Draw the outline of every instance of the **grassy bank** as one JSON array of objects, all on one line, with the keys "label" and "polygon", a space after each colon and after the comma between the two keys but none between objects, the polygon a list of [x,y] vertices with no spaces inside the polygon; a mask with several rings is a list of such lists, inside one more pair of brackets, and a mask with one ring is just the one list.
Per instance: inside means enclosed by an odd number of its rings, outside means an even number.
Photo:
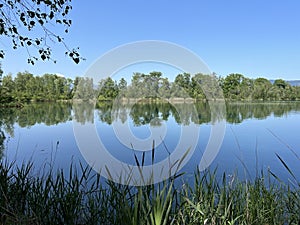
[{"label": "grassy bank", "polygon": [[239,181],[232,176],[229,180],[224,173],[223,180],[216,180],[215,172],[195,173],[195,178],[193,186],[186,184],[179,186],[174,184],[174,179],[154,186],[138,187],[125,186],[108,181],[107,183],[100,182],[100,177],[88,168],[75,169],[72,165],[68,174],[61,171],[48,173],[39,176],[35,176],[32,162],[18,168],[12,163],[1,162],[0,169],[0,224],[140,224],[263,224],[300,224],[300,189],[299,184],[293,186],[276,181],[272,183],[270,178],[272,174],[263,175],[252,182]]}]

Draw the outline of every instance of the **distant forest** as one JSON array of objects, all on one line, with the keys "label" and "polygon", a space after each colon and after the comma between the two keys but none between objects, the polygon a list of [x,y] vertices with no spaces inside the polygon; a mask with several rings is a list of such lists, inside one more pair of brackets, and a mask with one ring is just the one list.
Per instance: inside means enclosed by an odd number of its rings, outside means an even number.
[{"label": "distant forest", "polygon": [[74,79],[67,78],[53,74],[45,74],[42,76],[35,76],[28,72],[20,72],[14,77],[10,74],[4,76],[0,68],[0,104],[3,104],[50,101],[80,99],[84,100],[97,98],[100,101],[114,100],[116,97],[127,98],[190,98],[198,100],[217,99],[225,98],[226,100],[239,101],[291,101],[300,100],[300,86],[293,86],[286,81],[279,79],[271,81],[265,78],[250,79],[241,74],[230,74],[225,77],[218,77],[214,75],[195,74],[193,76],[187,73],[178,74],[172,82],[160,72],[151,72],[148,74],[138,73],[134,73],[129,83],[123,78],[117,81],[109,77],[101,81],[95,85],[92,79],[88,78],[77,77]]}]

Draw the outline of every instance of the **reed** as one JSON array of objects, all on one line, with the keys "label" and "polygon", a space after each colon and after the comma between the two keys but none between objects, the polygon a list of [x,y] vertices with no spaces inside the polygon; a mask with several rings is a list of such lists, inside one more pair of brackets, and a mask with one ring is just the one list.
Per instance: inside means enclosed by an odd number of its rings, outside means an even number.
[{"label": "reed", "polygon": [[[229,177],[224,173],[221,179],[216,176],[217,170],[201,172],[195,172],[193,184],[174,182],[184,178],[179,176],[159,184],[137,187],[123,185],[101,179],[99,175],[88,167],[71,165],[68,173],[62,170],[56,171],[52,170],[37,176],[32,162],[19,166],[12,162],[0,161],[0,224],[98,224],[163,225],[172,224],[176,225],[183,224],[300,224],[300,183],[284,183],[271,171],[261,172],[260,176],[251,182],[237,180],[236,175]],[[278,154],[279,163],[293,175],[284,161]]]}]

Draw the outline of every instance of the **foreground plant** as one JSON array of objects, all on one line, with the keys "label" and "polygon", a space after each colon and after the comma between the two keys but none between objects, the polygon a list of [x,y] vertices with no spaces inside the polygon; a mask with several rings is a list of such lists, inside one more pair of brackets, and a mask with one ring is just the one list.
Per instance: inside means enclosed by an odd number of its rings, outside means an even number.
[{"label": "foreground plant", "polygon": [[196,172],[193,185],[181,183],[179,176],[159,184],[139,187],[127,186],[108,181],[103,181],[98,174],[81,164],[78,169],[72,164],[67,174],[62,170],[55,172],[51,170],[41,175],[35,174],[32,162],[19,167],[12,163],[2,162],[0,164],[0,224],[131,224],[159,225],[172,224],[275,224],[300,224],[300,188],[279,182],[273,176],[270,171],[267,175],[263,174],[253,182],[241,181],[237,179],[229,178],[224,174],[222,178],[217,178],[216,171]]}]

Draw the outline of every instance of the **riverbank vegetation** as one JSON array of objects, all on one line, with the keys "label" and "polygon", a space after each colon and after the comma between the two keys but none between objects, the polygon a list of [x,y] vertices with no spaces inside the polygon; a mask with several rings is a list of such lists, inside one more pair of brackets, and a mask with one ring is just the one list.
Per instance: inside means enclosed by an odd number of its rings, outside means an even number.
[{"label": "riverbank vegetation", "polygon": [[207,75],[199,74],[191,75],[187,73],[179,74],[176,76],[174,81],[171,81],[160,72],[151,72],[148,74],[134,73],[129,83],[123,78],[117,81],[113,80],[111,77],[101,80],[98,84],[94,84],[92,79],[76,77],[75,80],[54,74],[45,74],[41,76],[35,76],[28,72],[20,72],[14,77],[10,74],[3,76],[3,72],[0,69],[0,104],[5,104],[9,106],[21,106],[22,103],[30,102],[53,101],[69,101],[75,98],[84,100],[96,98],[99,101],[113,100],[117,97],[126,99],[145,98],[155,98],[178,99],[182,98],[202,101],[209,99],[226,99],[232,101],[289,101],[300,100],[300,86],[292,86],[287,82],[281,79],[278,79],[272,82],[264,78],[251,79],[239,74],[230,74],[225,77],[218,77],[215,75]]},{"label": "riverbank vegetation", "polygon": [[80,168],[70,167],[70,171],[52,171],[51,169],[43,174],[37,174],[31,162],[18,167],[14,164],[1,161],[0,166],[0,224],[7,224],[93,224],[118,224],[130,225],[135,224],[140,225],[147,224],[151,225],[174,224],[255,224],[300,224],[300,184],[293,182],[286,184],[282,183],[278,177],[270,171],[263,173],[253,181],[240,181],[234,176],[229,176],[225,174],[219,180],[216,176],[216,171],[195,172],[193,184],[175,182],[180,180],[180,176],[159,184],[140,187],[122,185],[108,181],[104,182],[99,175],[94,173],[91,169],[80,164]]}]

